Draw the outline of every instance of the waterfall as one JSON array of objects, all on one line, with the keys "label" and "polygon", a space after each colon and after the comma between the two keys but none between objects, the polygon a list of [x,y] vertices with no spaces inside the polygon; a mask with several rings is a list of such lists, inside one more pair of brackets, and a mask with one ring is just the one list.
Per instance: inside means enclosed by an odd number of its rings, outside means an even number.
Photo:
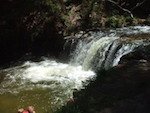
[{"label": "waterfall", "polygon": [[102,64],[106,60],[107,51],[109,51],[109,49],[115,39],[119,38],[117,37],[110,37],[112,38],[108,37],[102,37],[102,38],[95,42],[93,42],[90,48],[87,52],[87,56],[86,56],[84,61],[83,62],[83,68],[87,70],[91,68],[93,69],[96,68],[101,68]]},{"label": "waterfall", "polygon": [[[118,65],[119,62],[121,57],[135,50],[136,50],[136,48],[150,44],[149,39],[138,38],[138,39],[127,38],[129,34],[130,35],[134,35],[146,33],[150,33],[150,27],[148,26],[140,27],[142,26],[138,26],[134,27],[124,28],[121,29],[111,30],[106,33],[102,33],[101,31],[94,33],[96,32],[89,32],[90,36],[86,35],[85,40],[79,41],[75,52],[74,53],[72,63],[76,62],[74,63],[77,65],[82,65],[83,69],[86,70],[94,70],[96,71],[102,69],[109,69],[114,66]],[[121,37],[121,35],[128,35],[125,37]],[[92,41],[91,39],[92,37]]]},{"label": "waterfall", "polygon": [[[128,35],[145,33],[150,33],[150,26],[137,26],[135,27],[131,27],[112,30],[102,31],[91,31],[86,34],[82,33],[77,34],[76,36],[79,40],[74,52],[72,53],[72,57],[68,63],[62,63],[45,57],[42,61],[36,62],[30,61],[26,61],[20,65],[0,70],[0,75],[5,77],[0,81],[0,100],[5,101],[5,103],[0,103],[0,111],[6,111],[5,107],[13,109],[15,104],[15,109],[20,107],[26,103],[35,105],[36,108],[41,108],[39,113],[49,112],[49,109],[52,109],[62,105],[67,99],[72,97],[72,93],[74,89],[80,89],[84,88],[84,86],[88,84],[88,81],[94,79],[96,75],[95,71],[102,69],[109,69],[114,66],[118,65],[121,57],[133,51],[137,48],[141,46],[149,45],[150,41],[145,38],[138,38],[136,39],[128,38]],[[126,37],[120,37],[123,35],[127,35]],[[9,98],[7,97],[13,97],[13,99]],[[84,37],[81,40],[80,37]],[[42,108],[41,105],[45,105]],[[19,97],[19,102],[17,101]],[[9,103],[13,101],[13,103]],[[9,111],[4,113],[10,112]]]}]

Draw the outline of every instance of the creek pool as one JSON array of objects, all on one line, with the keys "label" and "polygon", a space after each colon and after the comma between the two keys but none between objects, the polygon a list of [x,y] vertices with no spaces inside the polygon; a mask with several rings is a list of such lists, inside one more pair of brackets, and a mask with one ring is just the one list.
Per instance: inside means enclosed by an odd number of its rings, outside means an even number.
[{"label": "creek pool", "polygon": [[84,71],[81,66],[72,66],[68,64],[58,63],[56,61],[48,60],[44,60],[40,62],[33,62],[29,61],[25,62],[21,65],[20,65],[6,69],[4,69],[0,70],[0,74],[1,78],[0,83],[0,113],[16,113],[19,108],[25,108],[30,105],[34,106],[36,110],[37,113],[53,113],[56,109],[60,107],[68,101],[72,96],[73,90],[75,89],[79,89],[83,88],[83,81],[85,85],[87,81],[95,77],[95,73],[91,71]]}]

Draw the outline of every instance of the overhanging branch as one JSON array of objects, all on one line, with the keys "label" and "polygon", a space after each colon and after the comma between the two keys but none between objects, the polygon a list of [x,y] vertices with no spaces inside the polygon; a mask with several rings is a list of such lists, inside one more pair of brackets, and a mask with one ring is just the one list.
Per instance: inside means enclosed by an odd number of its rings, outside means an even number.
[{"label": "overhanging branch", "polygon": [[148,0],[144,0],[141,2],[136,4],[131,10],[132,11],[146,2]]},{"label": "overhanging branch", "polygon": [[118,3],[112,0],[105,0],[107,1],[117,6],[117,7],[125,12],[127,12],[131,17],[132,19],[133,17],[133,15],[130,10],[126,9],[122,7],[118,4],[116,4]]}]

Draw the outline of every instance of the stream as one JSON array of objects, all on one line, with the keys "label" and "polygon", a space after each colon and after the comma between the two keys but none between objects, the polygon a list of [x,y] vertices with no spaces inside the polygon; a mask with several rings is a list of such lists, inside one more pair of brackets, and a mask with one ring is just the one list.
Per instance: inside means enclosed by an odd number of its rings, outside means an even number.
[{"label": "stream", "polygon": [[[103,69],[109,69],[114,66],[117,66],[119,62],[121,57],[133,51],[142,46],[146,46],[150,44],[150,26],[136,26],[134,27],[120,28],[112,30],[104,31],[91,31],[85,34],[80,33],[76,34],[77,38],[84,34],[85,39],[80,40],[76,46],[76,50],[72,52],[72,57],[68,63],[63,63],[52,60],[48,58],[44,58],[44,59],[38,62],[29,61],[25,61],[21,64],[4,69],[0,69],[0,113],[16,113],[18,108],[24,108],[30,105],[34,106],[37,112],[38,113],[53,113],[55,110],[63,105],[72,98],[73,94],[72,94],[74,90],[78,90],[83,89],[85,85],[87,85],[90,80],[94,80],[97,71]],[[140,34],[149,34],[142,37],[136,37]],[[135,35],[134,38],[128,36],[130,35]],[[124,37],[121,36],[124,35]]]}]

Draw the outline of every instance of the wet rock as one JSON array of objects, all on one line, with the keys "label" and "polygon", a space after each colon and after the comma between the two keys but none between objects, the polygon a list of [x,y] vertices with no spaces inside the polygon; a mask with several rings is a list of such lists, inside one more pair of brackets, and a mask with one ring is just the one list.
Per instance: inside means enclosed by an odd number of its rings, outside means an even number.
[{"label": "wet rock", "polygon": [[150,61],[150,45],[146,46],[142,46],[138,48],[136,48],[138,49],[122,57],[119,63],[119,64],[128,63],[126,62],[130,63],[128,62],[133,63],[133,62],[136,63],[146,63]]}]

